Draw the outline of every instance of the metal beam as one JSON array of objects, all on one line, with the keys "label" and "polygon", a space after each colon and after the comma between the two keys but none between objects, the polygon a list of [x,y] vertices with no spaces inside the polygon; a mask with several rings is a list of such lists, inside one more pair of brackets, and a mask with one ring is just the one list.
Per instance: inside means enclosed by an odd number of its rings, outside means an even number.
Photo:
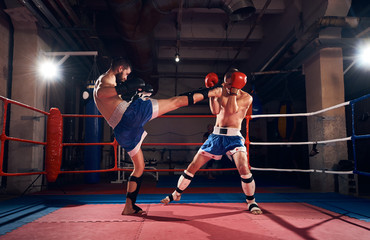
[{"label": "metal beam", "polygon": [[60,60],[59,60],[57,64],[60,65],[64,63],[70,56],[97,56],[98,54],[98,52],[96,51],[75,51],[71,52],[44,52],[42,53],[46,56],[62,56],[64,57]]}]

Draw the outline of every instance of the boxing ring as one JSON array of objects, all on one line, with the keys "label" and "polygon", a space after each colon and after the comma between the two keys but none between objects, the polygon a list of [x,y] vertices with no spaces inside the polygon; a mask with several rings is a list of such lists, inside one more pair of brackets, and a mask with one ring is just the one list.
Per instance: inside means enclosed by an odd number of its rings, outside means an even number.
[{"label": "boxing ring", "polygon": [[[0,100],[4,103],[4,111],[2,132],[0,136],[1,143],[0,166],[0,176],[5,176],[46,175],[48,182],[55,182],[59,174],[74,173],[93,173],[119,171],[132,171],[132,168],[123,168],[119,167],[118,150],[118,145],[117,141],[101,143],[63,143],[63,118],[103,118],[99,115],[61,114],[58,108],[51,108],[49,112],[46,112],[19,102],[0,96]],[[356,146],[356,141],[370,138],[370,134],[361,135],[357,135],[355,131],[355,124],[354,111],[356,103],[370,97],[370,93],[368,95],[314,112],[308,113],[284,114],[270,114],[250,115],[246,116],[246,140],[245,142],[248,152],[250,145],[260,146],[263,145],[305,145],[324,144],[343,141],[352,141],[354,169],[350,171],[335,171],[323,169],[287,169],[265,168],[258,168],[251,166],[251,169],[257,171],[277,171],[300,172],[311,172],[333,174],[358,174],[370,176],[370,172],[365,172],[357,169]],[[352,136],[335,139],[300,142],[251,142],[249,139],[249,130],[250,120],[259,118],[308,117],[317,115],[345,106],[351,106]],[[114,150],[114,167],[109,169],[64,171],[60,169],[61,167],[63,148],[69,146],[112,146]],[[45,155],[45,167],[44,171],[37,172],[9,173],[3,171],[4,153],[5,141],[17,141],[46,146]],[[42,114],[47,116],[46,137],[46,142],[42,142],[18,138],[7,136],[5,131],[7,122],[7,112],[9,104],[14,104]],[[201,146],[203,143],[178,143],[169,142],[165,143],[143,143],[142,146]],[[163,115],[158,118],[214,118],[214,115]],[[145,169],[146,172],[181,172],[185,169]],[[233,171],[237,168],[229,168],[227,169],[201,169],[198,171],[214,171],[218,170],[227,171]]]},{"label": "boxing ring", "polygon": [[[137,201],[148,214],[144,216],[120,216],[125,199],[123,195],[125,186],[119,186],[120,190],[109,194],[82,194],[80,190],[72,191],[68,194],[43,193],[24,196],[0,203],[0,235],[2,239],[72,239],[101,239],[107,237],[111,239],[176,239],[180,234],[182,238],[213,239],[243,238],[262,239],[367,239],[370,228],[370,201],[366,199],[359,199],[352,196],[344,196],[334,193],[279,193],[259,188],[257,183],[256,199],[265,214],[259,216],[255,216],[246,212],[245,198],[242,193],[240,186],[227,186],[221,189],[214,186],[189,187],[179,203],[163,206],[158,202],[162,197],[173,191],[174,184],[161,188],[155,188],[154,183],[150,183],[150,189],[143,187]],[[116,172],[130,172],[133,168],[122,168],[119,163],[120,155],[117,141],[98,143],[63,143],[63,118],[102,118],[100,115],[63,114],[56,108],[51,108],[49,112],[0,96],[3,106],[3,123],[1,135],[0,176],[13,177],[31,175],[45,175],[48,182],[55,182],[60,174]],[[252,171],[270,171],[333,174],[354,174],[370,176],[368,172],[357,168],[356,141],[370,138],[370,134],[358,135],[355,130],[355,104],[370,97],[370,94],[353,100],[311,113],[285,114],[266,114],[246,116],[246,146],[249,152],[250,146],[274,145],[305,145],[324,144],[345,141],[352,141],[354,168],[348,171],[337,171],[325,169],[288,169],[251,167]],[[260,118],[299,117],[309,117],[346,106],[351,107],[352,134],[343,138],[300,142],[251,142],[249,138],[249,127],[252,120]],[[94,170],[61,170],[63,148],[71,146],[111,146],[114,152],[114,164],[113,168]],[[43,170],[26,172],[8,172],[3,170],[5,145],[5,141],[14,141],[45,146],[45,165]],[[47,117],[45,142],[13,137],[6,134],[9,104],[14,104],[41,114]],[[199,146],[203,143],[143,143],[142,146]],[[158,118],[214,118],[214,115],[165,115]],[[181,172],[185,169],[145,169],[145,172]],[[221,169],[201,169],[198,171],[236,171],[235,167]]]}]

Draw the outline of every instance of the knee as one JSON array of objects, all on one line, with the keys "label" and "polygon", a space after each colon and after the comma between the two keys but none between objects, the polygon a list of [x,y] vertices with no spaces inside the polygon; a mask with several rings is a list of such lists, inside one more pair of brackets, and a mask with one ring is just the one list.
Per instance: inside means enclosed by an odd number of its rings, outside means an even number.
[{"label": "knee", "polygon": [[197,169],[196,165],[192,164],[190,164],[187,169],[187,171],[193,174],[195,174],[198,168]]},{"label": "knee", "polygon": [[187,171],[193,174],[194,174],[199,170],[201,166],[198,166],[200,165],[196,162],[191,162],[193,163],[190,163],[187,169]]},{"label": "knee", "polygon": [[139,177],[143,175],[144,170],[145,166],[144,165],[142,166],[135,166],[133,171],[131,175],[136,176],[134,177]]},{"label": "knee", "polygon": [[239,166],[238,169],[240,175],[251,175],[251,172],[248,166],[242,165],[244,166]]}]

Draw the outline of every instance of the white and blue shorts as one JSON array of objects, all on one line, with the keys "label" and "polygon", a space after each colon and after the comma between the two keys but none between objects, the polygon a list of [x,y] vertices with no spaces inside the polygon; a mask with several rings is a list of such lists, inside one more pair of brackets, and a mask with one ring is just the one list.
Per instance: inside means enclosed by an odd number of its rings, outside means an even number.
[{"label": "white and blue shorts", "polygon": [[[157,117],[158,115],[158,104],[157,100],[153,99],[143,100],[140,98],[130,103],[127,107],[124,105],[128,104],[124,101],[119,105],[117,107],[112,116],[108,122],[114,129],[114,134],[116,139],[120,146],[121,146],[127,151],[130,156],[134,156],[139,150],[143,141],[147,134],[143,127],[149,121]],[[119,119],[120,114],[122,116],[117,124],[112,123],[111,119]]]},{"label": "white and blue shorts", "polygon": [[245,152],[247,155],[247,151],[245,145],[245,140],[241,134],[239,129],[233,128],[229,128],[215,127],[213,132],[204,143],[199,150],[198,153],[216,160],[220,160],[225,153],[231,160],[231,156],[237,152]]}]

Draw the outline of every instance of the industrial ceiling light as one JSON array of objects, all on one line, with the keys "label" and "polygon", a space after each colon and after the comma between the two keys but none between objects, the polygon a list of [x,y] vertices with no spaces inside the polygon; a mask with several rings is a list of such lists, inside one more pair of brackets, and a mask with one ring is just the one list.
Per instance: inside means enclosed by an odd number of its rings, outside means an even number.
[{"label": "industrial ceiling light", "polygon": [[175,62],[177,62],[177,64],[180,60],[180,56],[178,52],[176,52],[175,57]]},{"label": "industrial ceiling light", "polygon": [[226,5],[222,8],[229,14],[229,17],[232,22],[236,22],[243,21],[247,19],[253,15],[256,11],[256,9],[252,1],[252,0],[233,0],[229,1],[229,4],[224,4]]}]

